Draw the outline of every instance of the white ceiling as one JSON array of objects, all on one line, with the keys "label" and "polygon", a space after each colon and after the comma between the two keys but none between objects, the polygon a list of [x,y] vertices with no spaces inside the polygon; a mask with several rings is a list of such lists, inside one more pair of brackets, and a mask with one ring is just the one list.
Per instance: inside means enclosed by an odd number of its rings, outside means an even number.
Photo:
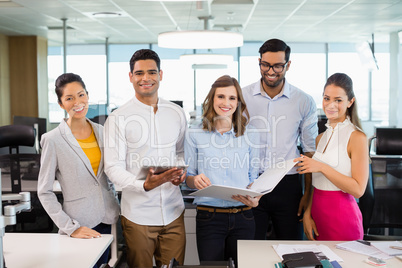
[{"label": "white ceiling", "polygon": [[[243,33],[245,41],[264,41],[270,38],[279,38],[289,42],[356,42],[370,40],[373,33],[378,40],[387,40],[390,32],[402,31],[402,0],[219,0],[171,2],[163,1],[114,0],[0,0],[0,33],[7,35],[36,35],[46,37],[49,41],[49,45],[61,45],[63,39],[62,22],[61,18],[67,18],[67,26],[72,28],[67,31],[67,44],[86,43],[104,43],[107,36],[109,43],[157,43],[158,33],[176,30],[200,30],[205,29],[204,21],[197,18],[203,16],[214,16],[209,22],[209,29],[220,30],[228,29]],[[117,12],[123,14],[116,18],[93,17],[94,12]]]}]

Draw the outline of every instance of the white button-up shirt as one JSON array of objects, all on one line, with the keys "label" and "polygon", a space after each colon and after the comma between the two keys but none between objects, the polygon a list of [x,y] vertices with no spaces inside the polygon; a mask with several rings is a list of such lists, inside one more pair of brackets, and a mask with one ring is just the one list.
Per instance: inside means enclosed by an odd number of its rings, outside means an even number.
[{"label": "white button-up shirt", "polygon": [[113,183],[122,188],[121,210],[122,215],[134,223],[142,225],[159,226],[167,225],[179,217],[185,208],[179,187],[167,182],[149,191],[144,190],[143,186],[145,179],[137,177],[142,166],[157,165],[174,165],[179,160],[184,158],[184,142],[186,126],[186,119],[183,109],[174,103],[162,99],[158,99],[158,109],[154,114],[154,107],[142,103],[135,97],[120,107],[109,116],[105,124],[105,172]]}]

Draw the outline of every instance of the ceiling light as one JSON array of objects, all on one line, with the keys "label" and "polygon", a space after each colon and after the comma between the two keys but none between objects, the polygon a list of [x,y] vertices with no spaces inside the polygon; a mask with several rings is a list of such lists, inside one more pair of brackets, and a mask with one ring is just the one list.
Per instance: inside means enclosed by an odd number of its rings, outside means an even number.
[{"label": "ceiling light", "polygon": [[193,64],[192,67],[192,69],[222,69],[227,69],[227,65],[225,64]]},{"label": "ceiling light", "polygon": [[140,1],[149,2],[153,2],[151,1],[157,2],[155,1],[162,2],[193,2],[208,1],[206,0],[142,0]]},{"label": "ceiling light", "polygon": [[357,51],[362,65],[370,70],[378,70],[377,60],[376,60],[373,49],[372,48],[368,42],[363,42],[355,45]]},{"label": "ceiling light", "polygon": [[209,49],[226,48],[239,47],[243,45],[243,35],[239,33],[226,31],[202,30],[196,30],[194,31],[179,31],[165,32],[158,35],[158,46],[166,48],[187,49]]},{"label": "ceiling light", "polygon": [[184,62],[184,63],[195,64],[229,64],[233,62],[233,57],[232,55],[222,54],[186,54],[180,56],[180,60]]},{"label": "ceiling light", "polygon": [[93,15],[92,16],[100,18],[99,17],[105,18],[120,17],[122,14],[118,12],[96,12],[91,14]]}]

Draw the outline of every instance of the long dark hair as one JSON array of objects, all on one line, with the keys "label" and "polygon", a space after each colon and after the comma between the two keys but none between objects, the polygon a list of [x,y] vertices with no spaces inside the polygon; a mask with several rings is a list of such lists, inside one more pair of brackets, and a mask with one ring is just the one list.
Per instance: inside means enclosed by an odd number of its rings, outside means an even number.
[{"label": "long dark hair", "polygon": [[346,113],[350,118],[351,122],[362,131],[362,127],[361,124],[358,114],[357,103],[356,98],[353,89],[353,82],[351,78],[347,75],[343,73],[335,73],[328,78],[326,83],[324,87],[324,92],[326,87],[330,85],[334,85],[343,88],[347,96],[349,101],[351,101],[354,97],[355,99],[355,100],[349,108],[348,107]]},{"label": "long dark hair", "polygon": [[225,87],[234,86],[236,89],[238,97],[238,106],[236,110],[233,115],[232,120],[233,127],[237,137],[241,136],[244,134],[248,121],[249,115],[242,93],[241,87],[236,79],[227,75],[225,75],[220,77],[213,83],[209,92],[203,104],[203,129],[206,130],[211,131],[215,130],[215,125],[214,120],[217,115],[214,109],[214,99],[215,93],[217,88]]}]

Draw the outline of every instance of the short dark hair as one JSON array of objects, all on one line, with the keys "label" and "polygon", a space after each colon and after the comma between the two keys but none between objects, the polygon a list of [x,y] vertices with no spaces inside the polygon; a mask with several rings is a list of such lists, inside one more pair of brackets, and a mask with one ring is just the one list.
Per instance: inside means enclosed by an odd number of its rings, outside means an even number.
[{"label": "short dark hair", "polygon": [[260,47],[259,52],[261,58],[263,54],[267,52],[277,52],[284,51],[285,53],[285,58],[286,62],[288,62],[290,57],[291,50],[289,46],[283,41],[278,39],[272,39],[268,40]]},{"label": "short dark hair", "polygon": [[134,68],[135,62],[141,60],[153,60],[156,62],[158,70],[160,70],[160,59],[157,53],[152,50],[148,49],[139,49],[141,50],[137,50],[132,56],[129,63],[130,65],[130,72],[132,73]]},{"label": "short dark hair", "polygon": [[86,94],[88,94],[88,92],[86,89],[85,83],[79,75],[72,73],[64,73],[57,78],[55,82],[55,92],[57,96],[58,100],[59,105],[60,104],[62,103],[61,98],[63,96],[63,92],[66,85],[73,82],[77,82],[80,83],[85,90]]}]

